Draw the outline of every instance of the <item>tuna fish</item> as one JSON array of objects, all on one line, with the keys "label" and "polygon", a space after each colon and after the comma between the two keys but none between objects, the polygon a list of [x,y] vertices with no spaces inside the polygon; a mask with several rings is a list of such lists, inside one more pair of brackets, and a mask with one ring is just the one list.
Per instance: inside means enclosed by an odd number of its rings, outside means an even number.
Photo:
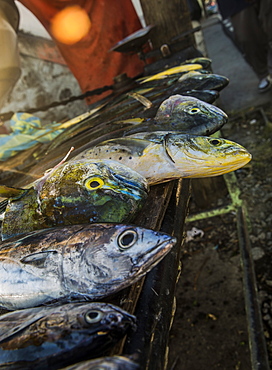
[{"label": "tuna fish", "polygon": [[11,310],[26,308],[48,303],[55,300],[68,301],[72,299],[83,299],[96,300],[114,293],[132,284],[145,274],[165,256],[176,242],[175,238],[163,233],[135,226],[116,224],[91,224],[89,225],[77,225],[43,230],[34,232],[29,235],[1,245],[0,254],[0,306]]},{"label": "tuna fish", "polygon": [[40,369],[56,369],[83,360],[96,357],[104,353],[127,333],[129,329],[135,328],[136,318],[118,307],[111,304],[95,302],[91,303],[73,303],[57,306],[32,308],[11,312],[0,316],[0,369]]}]

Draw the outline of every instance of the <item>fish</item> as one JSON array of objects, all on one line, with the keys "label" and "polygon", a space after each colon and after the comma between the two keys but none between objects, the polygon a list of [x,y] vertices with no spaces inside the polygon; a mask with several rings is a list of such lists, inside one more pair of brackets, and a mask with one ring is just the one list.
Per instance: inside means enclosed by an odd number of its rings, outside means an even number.
[{"label": "fish", "polygon": [[193,89],[182,93],[186,96],[194,97],[207,103],[213,104],[219,97],[219,92],[215,90],[203,90]]},{"label": "fish", "polygon": [[[126,105],[129,110],[135,103],[139,106],[139,110],[134,109],[133,115],[124,118],[125,114],[122,119],[117,118],[120,114],[120,106],[112,107],[111,115],[111,120],[107,120],[108,115],[103,112],[100,116],[87,120],[67,130],[53,141],[48,151],[54,153],[58,145],[64,140],[71,136],[70,143],[68,139],[67,144],[91,146],[110,138],[124,136],[130,133],[135,132],[154,130],[164,130],[168,131],[173,130],[194,134],[205,135],[209,135],[219,130],[228,120],[227,114],[219,108],[202,100],[190,96],[180,95],[175,89],[175,94],[169,94],[169,88],[166,89],[167,99],[162,96],[160,87],[158,96],[152,100],[152,104],[151,108],[145,110],[143,105],[140,105],[138,101],[130,97],[122,97],[127,100]],[[196,91],[195,95],[208,96],[212,95],[213,101],[219,94],[215,92],[216,96],[214,98],[214,92],[206,92]],[[166,115],[162,112],[167,110]],[[149,98],[148,94],[143,95]],[[181,85],[179,82],[179,89]]]},{"label": "fish", "polygon": [[185,64],[166,69],[160,72],[150,76],[143,77],[137,80],[140,84],[146,83],[154,80],[158,80],[166,78],[169,76],[176,74],[185,73],[194,70],[198,70],[203,68],[201,64],[193,63],[191,64]]},{"label": "fish", "polygon": [[176,242],[176,238],[165,233],[132,225],[105,223],[100,224],[78,225],[46,229],[33,232],[21,238],[15,238],[11,241],[1,244],[0,253],[0,306],[9,310],[22,309],[46,304],[55,301],[68,302],[73,299],[82,300],[97,300],[110,295],[129,286],[143,276],[165,256]]},{"label": "fish", "polygon": [[201,64],[202,66],[205,70],[209,68],[210,68],[212,61],[210,58],[204,57],[196,57],[194,58],[188,59],[181,63],[181,65],[192,64]]},{"label": "fish", "polygon": [[106,222],[129,222],[142,207],[148,195],[148,186],[145,178],[126,166],[115,161],[101,160],[89,161],[73,159],[60,165],[44,177],[35,181],[28,189],[19,189],[0,186],[0,194],[9,198],[8,203],[2,217],[1,234],[3,240],[32,231],[56,226],[89,223]]},{"label": "fish", "polygon": [[219,108],[211,104],[202,101],[196,98],[181,95],[177,94],[178,95],[173,95],[164,101],[159,107],[153,120],[145,120],[131,128],[126,130],[124,136],[128,136],[135,133],[150,131],[179,131],[180,133],[184,133],[198,135],[209,135],[220,129],[228,120],[227,114]]},{"label": "fish", "polygon": [[220,75],[209,73],[205,73],[197,71],[192,71],[182,75],[181,77],[177,76],[176,78],[176,82],[169,87],[169,92],[171,92],[171,95],[178,94],[185,96],[190,96],[211,104],[219,97],[219,92],[228,85],[229,81],[226,77]]},{"label": "fish", "polygon": [[79,157],[83,159],[109,159],[117,161],[130,167],[145,177],[149,185],[161,183],[174,179],[181,178],[199,178],[217,176],[233,171],[247,164],[251,159],[251,155],[244,147],[237,143],[226,139],[204,136],[181,134],[177,132],[168,132],[158,131],[156,132],[140,133],[121,138],[108,140],[93,147],[80,154]]},{"label": "fish", "polygon": [[208,73],[209,74],[204,74],[197,71],[191,71],[179,77],[178,81],[182,86],[183,89],[189,90],[193,89],[202,90],[204,89],[220,91],[224,88],[229,84],[229,80],[227,77],[216,74]]},{"label": "fish", "polygon": [[112,356],[102,357],[94,359],[81,362],[80,363],[69,366],[61,370],[136,370],[140,369],[140,366],[130,358],[124,356],[120,356],[114,355],[116,356]]},{"label": "fish", "polygon": [[29,308],[10,312],[0,316],[0,368],[9,369],[56,369],[79,361],[96,357],[105,353],[130,330],[136,330],[136,317],[117,306],[109,303],[92,302],[90,303],[72,303],[54,306]]}]

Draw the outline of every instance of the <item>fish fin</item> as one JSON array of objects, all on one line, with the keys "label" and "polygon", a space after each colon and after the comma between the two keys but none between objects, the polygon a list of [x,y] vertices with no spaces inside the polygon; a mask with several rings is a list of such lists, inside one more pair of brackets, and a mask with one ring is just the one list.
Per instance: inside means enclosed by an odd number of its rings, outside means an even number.
[{"label": "fish fin", "polygon": [[117,121],[117,123],[127,123],[137,125],[142,123],[146,120],[144,118],[140,118],[136,117],[137,118],[132,118],[121,121]]},{"label": "fish fin", "polygon": [[23,257],[24,258],[20,259],[20,262],[24,264],[30,264],[38,268],[43,268],[45,263],[48,258],[54,255],[59,254],[57,253],[59,252],[51,250],[53,251],[47,251],[34,253]]},{"label": "fish fin", "polygon": [[5,314],[0,317],[0,344],[9,341],[15,335],[19,333],[32,324],[37,321],[44,317],[46,313],[40,307],[36,307],[30,309],[20,310],[12,312]]},{"label": "fish fin", "polygon": [[163,141],[163,146],[166,154],[170,160],[174,163],[175,163],[174,159],[172,158],[171,153],[168,149],[167,144],[167,140],[169,135],[168,133],[164,136]]},{"label": "fish fin", "polygon": [[144,96],[136,92],[131,92],[133,93],[128,93],[128,97],[129,96],[140,102],[140,103],[146,107],[145,109],[148,109],[152,107],[153,103],[148,99]]},{"label": "fish fin", "polygon": [[74,149],[74,147],[71,147],[70,149],[63,159],[55,166],[51,169],[50,169],[45,172],[44,176],[34,183],[34,189],[37,190],[39,196],[39,194],[44,184],[48,178],[59,166],[63,164],[70,154]]},{"label": "fish fin", "polygon": [[8,204],[8,199],[6,199],[1,202],[0,203],[0,214],[4,213]]},{"label": "fish fin", "polygon": [[0,197],[9,198],[15,198],[20,196],[26,192],[28,190],[24,189],[11,187],[9,187],[5,185],[0,185]]}]

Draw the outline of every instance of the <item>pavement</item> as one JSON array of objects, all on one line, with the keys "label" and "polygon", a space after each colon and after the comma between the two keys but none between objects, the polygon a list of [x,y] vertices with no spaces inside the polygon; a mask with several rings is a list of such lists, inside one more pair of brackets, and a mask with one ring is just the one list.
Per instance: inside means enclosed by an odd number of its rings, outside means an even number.
[{"label": "pavement", "polygon": [[212,67],[213,73],[219,74],[229,78],[230,82],[228,86],[220,93],[220,97],[218,104],[227,114],[236,113],[247,109],[256,107],[271,102],[272,104],[272,89],[265,93],[258,93],[258,86],[259,80],[251,68],[244,59],[241,53],[237,48],[232,41],[224,32],[221,23],[220,17],[217,15],[212,15],[211,17],[205,18],[201,21],[202,32],[206,49],[207,55],[212,61]]}]

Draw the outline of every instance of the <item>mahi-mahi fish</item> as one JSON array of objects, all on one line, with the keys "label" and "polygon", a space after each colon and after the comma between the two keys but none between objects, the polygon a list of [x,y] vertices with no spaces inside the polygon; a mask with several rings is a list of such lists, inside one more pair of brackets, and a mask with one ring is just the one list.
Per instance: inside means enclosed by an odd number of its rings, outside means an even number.
[{"label": "mahi-mahi fish", "polygon": [[147,272],[161,260],[176,242],[175,238],[163,233],[135,226],[119,224],[106,224],[75,225],[42,230],[31,233],[27,236],[17,239],[1,245],[0,254],[0,306],[11,310],[32,307],[56,300],[67,301],[73,298],[95,300],[112,294],[132,284]]},{"label": "mahi-mahi fish", "polygon": [[181,134],[177,132],[155,132],[151,133],[140,133],[121,138],[114,139],[103,142],[90,149],[78,155],[78,158],[94,160],[95,159],[109,159],[117,161],[130,167],[145,177],[150,185],[167,181],[178,178],[197,178],[217,176],[233,171],[243,166],[250,161],[251,155],[244,147],[232,141],[220,138]]},{"label": "mahi-mahi fish", "polygon": [[108,350],[131,329],[135,329],[136,318],[115,305],[97,302],[91,303],[73,303],[56,306],[30,308],[11,312],[0,316],[0,369],[48,369],[52,370],[69,365],[81,360],[93,358],[103,354]]},{"label": "mahi-mahi fish", "polygon": [[134,133],[150,131],[177,131],[188,134],[209,135],[220,129],[228,120],[226,113],[219,108],[211,104],[202,101],[197,98],[176,94],[163,101],[156,113],[154,119],[137,119],[135,121],[127,119],[127,123],[131,122],[136,123],[134,127],[129,128],[125,131],[124,136],[130,135]]},{"label": "mahi-mahi fish", "polygon": [[35,182],[27,189],[17,189],[0,186],[1,196],[10,197],[8,204],[2,216],[2,240],[31,231],[56,226],[84,223],[105,222],[128,222],[142,206],[148,194],[148,188],[145,178],[125,165],[114,161],[102,160],[89,161],[81,160],[70,160]]}]

